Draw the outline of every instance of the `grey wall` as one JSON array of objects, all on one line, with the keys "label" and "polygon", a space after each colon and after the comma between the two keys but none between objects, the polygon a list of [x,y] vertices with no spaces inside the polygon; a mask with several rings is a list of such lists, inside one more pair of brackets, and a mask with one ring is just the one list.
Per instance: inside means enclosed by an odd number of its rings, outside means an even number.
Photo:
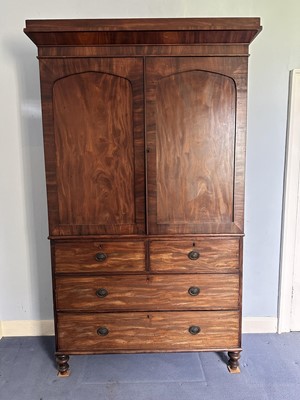
[{"label": "grey wall", "polygon": [[0,21],[0,108],[1,112],[0,159],[0,320],[35,320],[52,318],[51,283],[49,245],[47,239],[47,221],[41,121],[39,97],[39,81],[36,48],[22,32],[25,19],[68,18],[172,17],[237,16],[260,16],[264,29],[250,47],[248,146],[246,189],[246,223],[244,289],[244,316],[277,316],[281,211],[286,125],[289,70],[300,67],[300,4],[298,0],[279,1],[275,0],[215,0],[209,4],[206,0],[109,0],[53,0],[47,3],[36,0],[11,0],[1,4]]}]

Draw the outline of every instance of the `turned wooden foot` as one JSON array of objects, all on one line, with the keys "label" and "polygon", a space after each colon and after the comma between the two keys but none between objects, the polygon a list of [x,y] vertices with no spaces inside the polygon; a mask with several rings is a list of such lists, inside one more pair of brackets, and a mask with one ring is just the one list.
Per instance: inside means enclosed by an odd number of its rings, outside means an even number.
[{"label": "turned wooden foot", "polygon": [[232,352],[228,352],[229,360],[228,365],[228,369],[230,373],[240,373],[239,362],[240,355],[240,351],[236,351]]},{"label": "turned wooden foot", "polygon": [[68,362],[69,360],[69,356],[67,355],[57,355],[56,357],[56,361],[57,365],[58,373],[57,375],[60,377],[68,377],[70,374],[69,366]]}]

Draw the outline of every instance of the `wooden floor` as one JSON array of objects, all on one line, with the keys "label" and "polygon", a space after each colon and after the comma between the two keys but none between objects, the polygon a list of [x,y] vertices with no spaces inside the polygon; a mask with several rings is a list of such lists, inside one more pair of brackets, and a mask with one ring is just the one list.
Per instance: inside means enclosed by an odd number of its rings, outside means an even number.
[{"label": "wooden floor", "polygon": [[125,355],[81,356],[70,357],[71,374],[69,378],[58,378],[53,360],[54,342],[53,337],[1,338],[0,343],[0,400],[7,400],[130,400],[180,400],[184,399],[195,400],[300,400],[300,333],[278,334],[249,334],[243,336],[243,350],[241,360],[241,374],[229,374],[226,367],[227,357],[222,353],[182,353]]}]

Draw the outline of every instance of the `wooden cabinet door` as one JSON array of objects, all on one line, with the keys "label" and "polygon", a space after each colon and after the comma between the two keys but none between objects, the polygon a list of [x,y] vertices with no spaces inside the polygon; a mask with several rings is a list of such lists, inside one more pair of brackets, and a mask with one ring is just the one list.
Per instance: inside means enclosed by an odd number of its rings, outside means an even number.
[{"label": "wooden cabinet door", "polygon": [[144,191],[144,124],[143,101],[143,60],[139,58],[71,58],[67,59],[40,59],[47,186],[50,235],[125,234],[141,233],[145,232]]},{"label": "wooden cabinet door", "polygon": [[146,59],[146,119],[147,161],[149,232],[153,234],[182,233],[240,233],[243,229],[243,196],[245,132],[245,120],[247,59],[242,57],[213,57],[202,57],[156,58]]}]

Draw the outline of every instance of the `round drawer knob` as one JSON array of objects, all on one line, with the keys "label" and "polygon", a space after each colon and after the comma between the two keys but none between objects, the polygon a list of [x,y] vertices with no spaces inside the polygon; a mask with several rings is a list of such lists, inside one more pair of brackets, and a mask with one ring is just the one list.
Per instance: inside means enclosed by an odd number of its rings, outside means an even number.
[{"label": "round drawer knob", "polygon": [[199,295],[200,291],[200,288],[199,287],[195,287],[193,286],[189,288],[188,291],[189,295],[194,296],[195,296]]},{"label": "round drawer knob", "polygon": [[104,288],[100,288],[96,291],[96,295],[101,298],[103,298],[107,296],[108,295],[108,291]]},{"label": "round drawer knob", "polygon": [[106,327],[100,327],[99,329],[98,327],[97,334],[100,336],[104,336],[108,335],[109,331]]},{"label": "round drawer knob", "polygon": [[107,255],[104,253],[97,253],[95,256],[96,261],[101,262],[105,261],[107,259]]},{"label": "round drawer knob", "polygon": [[189,328],[189,332],[190,334],[195,335],[199,333],[200,333],[201,330],[199,326],[190,326]]},{"label": "round drawer knob", "polygon": [[200,257],[200,253],[196,251],[190,251],[188,254],[188,258],[191,260],[196,260]]}]

